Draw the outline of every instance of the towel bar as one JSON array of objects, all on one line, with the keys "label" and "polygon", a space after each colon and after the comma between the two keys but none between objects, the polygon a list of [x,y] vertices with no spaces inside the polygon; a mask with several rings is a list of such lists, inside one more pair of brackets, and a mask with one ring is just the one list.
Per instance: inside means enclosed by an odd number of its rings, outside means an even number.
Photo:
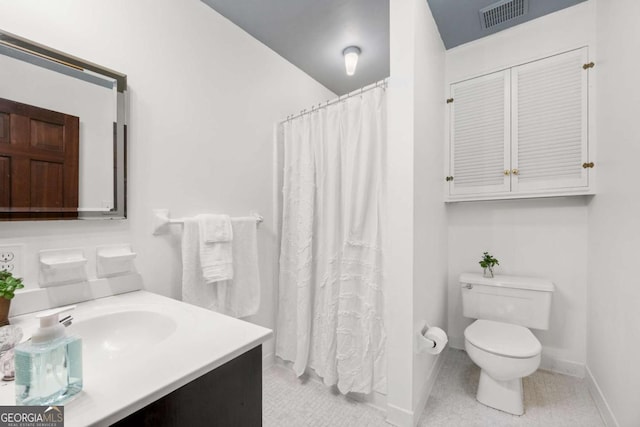
[{"label": "towel bar", "polygon": [[[153,209],[153,234],[157,235],[165,233],[167,230],[166,226],[174,224],[184,224],[184,218],[169,218],[169,209]],[[256,213],[251,213],[250,216],[254,218],[258,226],[264,219],[260,214]]]}]

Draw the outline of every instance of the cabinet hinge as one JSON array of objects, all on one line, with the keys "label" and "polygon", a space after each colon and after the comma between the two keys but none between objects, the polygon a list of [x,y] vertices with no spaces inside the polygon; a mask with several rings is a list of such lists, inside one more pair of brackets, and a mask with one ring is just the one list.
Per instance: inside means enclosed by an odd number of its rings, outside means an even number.
[{"label": "cabinet hinge", "polygon": [[594,163],[595,162],[587,162],[589,163],[584,163],[583,162],[582,167],[586,169],[587,168],[593,168],[595,166]]},{"label": "cabinet hinge", "polygon": [[583,65],[583,69],[586,70],[594,67],[595,65],[595,63],[594,62],[590,62],[588,63],[587,63]]},{"label": "cabinet hinge", "polygon": [[445,180],[448,182],[453,181],[454,177],[452,176],[448,176],[444,178],[446,179]]},{"label": "cabinet hinge", "polygon": [[446,100],[446,102],[447,104],[452,103],[453,103],[454,99],[455,98],[450,98]]}]

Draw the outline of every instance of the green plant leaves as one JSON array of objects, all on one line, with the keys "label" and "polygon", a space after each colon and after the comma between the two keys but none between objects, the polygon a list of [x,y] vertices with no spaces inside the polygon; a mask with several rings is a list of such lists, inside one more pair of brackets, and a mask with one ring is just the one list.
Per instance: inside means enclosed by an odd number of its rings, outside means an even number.
[{"label": "green plant leaves", "polygon": [[489,268],[491,268],[496,265],[499,265],[499,261],[497,259],[487,252],[484,252],[482,258],[479,262],[480,266],[484,269]]},{"label": "green plant leaves", "polygon": [[24,288],[22,281],[24,279],[14,277],[11,272],[6,271],[2,270],[4,271],[0,271],[0,297],[7,299],[13,299],[15,296],[15,290]]}]

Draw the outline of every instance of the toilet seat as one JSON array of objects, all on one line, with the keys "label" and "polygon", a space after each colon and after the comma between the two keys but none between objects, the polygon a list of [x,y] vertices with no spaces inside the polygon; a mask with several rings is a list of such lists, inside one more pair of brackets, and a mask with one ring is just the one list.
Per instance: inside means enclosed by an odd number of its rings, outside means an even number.
[{"label": "toilet seat", "polygon": [[530,330],[525,327],[517,325],[494,321],[481,319],[476,321],[465,329],[464,335],[466,340],[471,344],[481,350],[500,356],[515,358],[529,358],[537,356],[541,353],[542,347],[540,343]]}]

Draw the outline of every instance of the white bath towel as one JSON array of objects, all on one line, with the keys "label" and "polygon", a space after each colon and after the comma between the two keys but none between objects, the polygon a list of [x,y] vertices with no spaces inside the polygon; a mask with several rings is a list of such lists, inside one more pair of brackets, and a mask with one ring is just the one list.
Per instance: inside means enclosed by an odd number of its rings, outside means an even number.
[{"label": "white bath towel", "polygon": [[200,225],[202,228],[201,236],[204,236],[204,243],[230,242],[233,238],[232,227],[229,215],[211,214],[205,214],[197,216],[201,218]]},{"label": "white bath towel", "polygon": [[232,244],[235,276],[232,280],[220,282],[213,286],[205,284],[201,274],[198,247],[199,233],[197,220],[192,219],[185,219],[183,231],[182,246],[183,273],[182,294],[182,301],[235,317],[241,318],[255,314],[260,306],[261,290],[258,263],[256,221],[254,217],[231,219],[234,237]]},{"label": "white bath towel", "polygon": [[[212,235],[218,234],[216,230],[232,229],[229,216],[225,215],[215,215],[205,214],[196,216],[199,230],[199,242],[200,262],[205,283],[215,283],[233,278],[233,266],[232,243],[231,239],[225,240],[219,240],[211,239]],[[231,231],[227,233],[229,238],[232,236]],[[226,233],[220,232],[221,235]]]}]

